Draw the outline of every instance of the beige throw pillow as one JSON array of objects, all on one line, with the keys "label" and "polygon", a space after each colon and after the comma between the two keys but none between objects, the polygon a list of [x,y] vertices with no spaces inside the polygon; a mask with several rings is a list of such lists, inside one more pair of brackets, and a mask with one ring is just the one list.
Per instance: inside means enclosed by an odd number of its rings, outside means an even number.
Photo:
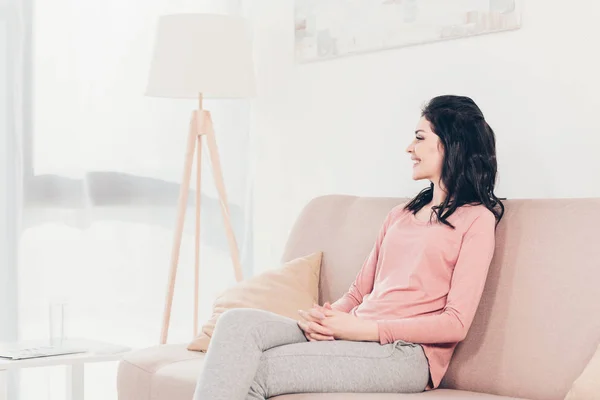
[{"label": "beige throw pillow", "polygon": [[298,309],[308,309],[318,301],[318,290],[322,253],[319,252],[287,262],[282,267],[270,270],[241,282],[223,292],[215,301],[213,307],[213,314],[210,320],[203,325],[201,334],[188,345],[187,350],[206,352],[218,319],[226,310],[236,308],[252,308],[264,310],[298,320]]},{"label": "beige throw pillow", "polygon": [[575,381],[565,399],[566,400],[583,400],[600,399],[600,346],[598,346],[596,352],[580,376]]}]

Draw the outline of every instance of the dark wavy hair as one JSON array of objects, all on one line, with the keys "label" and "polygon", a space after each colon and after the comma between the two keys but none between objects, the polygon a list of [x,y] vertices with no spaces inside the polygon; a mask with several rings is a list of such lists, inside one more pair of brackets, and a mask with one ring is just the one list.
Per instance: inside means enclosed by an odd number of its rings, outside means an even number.
[{"label": "dark wavy hair", "polygon": [[[447,220],[462,205],[483,205],[495,215],[497,225],[504,214],[504,207],[500,200],[494,193],[497,171],[495,135],[492,129],[485,120],[482,112],[471,98],[461,96],[445,95],[433,98],[422,110],[422,114],[432,126],[433,131],[439,138],[444,150],[444,157],[441,174],[441,181],[447,194],[442,204],[436,204],[432,208],[439,222],[454,228]],[[411,200],[404,208],[415,214],[433,200],[434,185],[432,181],[429,187],[424,189]]]}]

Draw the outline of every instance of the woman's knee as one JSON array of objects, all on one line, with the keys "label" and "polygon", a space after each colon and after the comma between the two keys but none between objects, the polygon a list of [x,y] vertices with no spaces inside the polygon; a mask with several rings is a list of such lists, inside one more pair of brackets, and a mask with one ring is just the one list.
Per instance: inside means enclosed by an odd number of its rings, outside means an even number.
[{"label": "woman's knee", "polygon": [[263,310],[248,308],[237,308],[233,309],[230,309],[224,312],[219,318],[217,324],[225,326],[232,326],[237,325],[245,327],[246,329],[251,326],[261,322],[268,318],[270,313]]}]

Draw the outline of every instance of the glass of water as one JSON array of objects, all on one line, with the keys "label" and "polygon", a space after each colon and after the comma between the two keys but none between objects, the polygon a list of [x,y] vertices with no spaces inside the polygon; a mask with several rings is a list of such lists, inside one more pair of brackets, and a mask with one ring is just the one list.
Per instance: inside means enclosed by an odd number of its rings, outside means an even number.
[{"label": "glass of water", "polygon": [[63,301],[51,301],[49,305],[49,337],[51,346],[62,346],[66,338],[65,328],[67,307],[67,303]]}]

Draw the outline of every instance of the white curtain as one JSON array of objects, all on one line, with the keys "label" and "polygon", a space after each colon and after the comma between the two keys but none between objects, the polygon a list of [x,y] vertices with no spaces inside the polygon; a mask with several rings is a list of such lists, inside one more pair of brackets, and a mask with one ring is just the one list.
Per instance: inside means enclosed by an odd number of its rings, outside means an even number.
[{"label": "white curtain", "polygon": [[[17,115],[17,106],[3,108],[26,125],[7,130],[3,138],[17,151],[5,163],[11,197],[5,200],[16,207],[5,213],[18,243],[19,258],[16,269],[4,268],[2,278],[18,275],[18,307],[3,310],[22,340],[48,338],[48,304],[59,301],[67,303],[66,336],[96,339],[139,348],[158,344],[160,333],[178,195],[190,112],[197,104],[193,101],[148,98],[143,96],[158,15],[174,12],[196,12],[241,13],[239,2],[214,0],[192,1],[146,0],[127,1],[58,0],[34,2],[31,11],[31,43],[19,41],[24,69],[31,76],[13,77],[23,84],[13,92],[25,96],[24,111]],[[245,277],[252,274],[251,174],[248,101],[205,101],[213,116],[235,232],[241,252]],[[200,322],[208,318],[215,295],[235,281],[208,158],[204,156],[202,199],[202,240]],[[194,226],[194,195],[191,191],[180,258],[169,343],[186,343],[192,338]],[[21,374],[20,399],[59,399],[63,394],[62,371],[56,370],[26,370]],[[93,399],[117,398],[114,389],[115,363],[93,365],[86,369],[86,395]],[[23,197],[18,197],[19,182],[23,182]]]},{"label": "white curtain", "polygon": [[[2,0],[0,4],[0,341],[11,342],[18,339],[18,289],[16,284],[18,272],[18,240],[20,229],[21,206],[23,202],[22,192],[23,182],[22,142],[23,132],[27,129],[24,108],[27,100],[25,94],[30,88],[26,78],[28,74],[26,48],[28,44],[28,4],[15,0]],[[10,373],[7,380],[11,400],[17,392],[19,374]]]}]

